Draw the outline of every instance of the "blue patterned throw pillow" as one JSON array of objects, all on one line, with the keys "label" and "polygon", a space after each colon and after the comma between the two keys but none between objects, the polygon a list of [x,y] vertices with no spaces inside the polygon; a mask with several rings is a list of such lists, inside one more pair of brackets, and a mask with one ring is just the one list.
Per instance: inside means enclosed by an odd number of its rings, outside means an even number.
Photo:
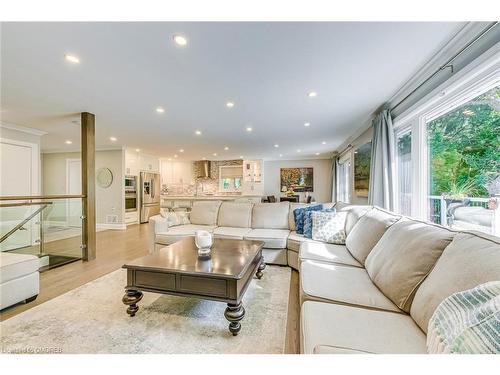
[{"label": "blue patterned throw pillow", "polygon": [[294,215],[295,224],[296,228],[296,232],[299,234],[303,234],[304,217],[304,213],[308,211],[318,211],[323,209],[322,205],[316,205],[314,206],[307,206],[309,207],[298,208],[293,211]]},{"label": "blue patterned throw pillow", "polygon": [[312,212],[312,239],[324,242],[336,244],[345,244],[346,233],[345,232],[345,221],[347,212]]},{"label": "blue patterned throw pillow", "polygon": [[[304,215],[303,233],[304,237],[311,239],[312,239],[312,214],[313,212],[317,212],[319,211],[306,211]],[[320,211],[319,212],[336,212],[335,208],[330,208],[332,209],[324,209]]]}]

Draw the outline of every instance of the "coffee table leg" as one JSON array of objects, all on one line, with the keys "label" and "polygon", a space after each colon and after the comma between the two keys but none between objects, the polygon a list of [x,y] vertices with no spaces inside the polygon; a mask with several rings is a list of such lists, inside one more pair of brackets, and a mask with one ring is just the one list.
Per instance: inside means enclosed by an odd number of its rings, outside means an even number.
[{"label": "coffee table leg", "polygon": [[240,321],[244,318],[245,310],[241,302],[237,304],[232,304],[228,303],[227,307],[224,314],[225,318],[230,322],[229,326],[229,330],[235,337],[241,329],[241,325]]},{"label": "coffee table leg", "polygon": [[131,289],[127,289],[122,299],[123,303],[128,306],[127,311],[127,312],[131,317],[135,316],[135,315],[139,308],[137,304],[143,297],[143,293],[140,291]]},{"label": "coffee table leg", "polygon": [[259,263],[258,269],[256,273],[256,277],[259,279],[261,279],[263,275],[263,272],[262,272],[266,267],[263,256],[261,259],[260,265]]}]

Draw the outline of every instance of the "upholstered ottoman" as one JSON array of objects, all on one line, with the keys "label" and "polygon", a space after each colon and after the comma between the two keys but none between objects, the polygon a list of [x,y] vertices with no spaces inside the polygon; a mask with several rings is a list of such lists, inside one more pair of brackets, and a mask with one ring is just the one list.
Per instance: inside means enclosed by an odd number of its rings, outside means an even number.
[{"label": "upholstered ottoman", "polygon": [[0,310],[23,301],[29,302],[35,299],[39,292],[39,269],[40,265],[39,258],[33,255],[0,252]]}]

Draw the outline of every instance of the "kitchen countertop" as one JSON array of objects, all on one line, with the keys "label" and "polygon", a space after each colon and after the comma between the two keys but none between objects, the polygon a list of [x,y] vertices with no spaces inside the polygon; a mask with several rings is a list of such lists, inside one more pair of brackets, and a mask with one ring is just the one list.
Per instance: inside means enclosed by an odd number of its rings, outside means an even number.
[{"label": "kitchen countertop", "polygon": [[186,196],[174,195],[162,194],[160,199],[175,200],[232,200],[242,198],[260,198],[262,195],[210,195]]}]

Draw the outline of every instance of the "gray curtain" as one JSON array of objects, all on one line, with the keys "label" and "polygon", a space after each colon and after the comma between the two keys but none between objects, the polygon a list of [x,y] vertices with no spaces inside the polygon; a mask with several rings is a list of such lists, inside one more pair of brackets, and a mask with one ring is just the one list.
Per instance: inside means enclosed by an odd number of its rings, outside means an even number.
[{"label": "gray curtain", "polygon": [[369,194],[368,200],[369,204],[375,205],[390,210],[394,210],[394,141],[394,134],[392,120],[389,110],[383,110],[377,115],[373,121],[373,133],[371,159]]},{"label": "gray curtain", "polygon": [[337,201],[336,190],[336,185],[337,177],[336,175],[338,158],[336,157],[334,157],[332,161],[332,187],[331,198],[331,202],[335,203]]}]

